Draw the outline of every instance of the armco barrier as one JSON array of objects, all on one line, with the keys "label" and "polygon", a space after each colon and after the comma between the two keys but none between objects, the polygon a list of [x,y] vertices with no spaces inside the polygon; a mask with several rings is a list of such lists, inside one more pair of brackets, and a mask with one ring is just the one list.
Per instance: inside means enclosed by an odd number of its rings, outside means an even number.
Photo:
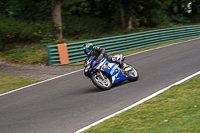
[{"label": "armco barrier", "polygon": [[[197,37],[200,36],[200,25],[194,25],[190,26],[186,26],[180,27],[170,28],[155,30],[148,31],[130,34],[110,37],[98,39],[79,42],[65,44],[67,49],[67,52],[63,54],[62,52],[62,56],[67,56],[69,60],[66,64],[68,63],[72,63],[80,61],[83,61],[86,57],[83,52],[82,48],[84,43],[89,42],[93,43],[95,47],[96,46],[99,46],[105,49],[107,53],[112,54],[135,49],[145,47],[162,43],[167,42],[184,39],[193,37]],[[63,63],[61,63],[62,57],[59,56],[58,46],[59,44],[57,45],[51,45],[47,46],[49,61],[49,65],[63,65]]]}]

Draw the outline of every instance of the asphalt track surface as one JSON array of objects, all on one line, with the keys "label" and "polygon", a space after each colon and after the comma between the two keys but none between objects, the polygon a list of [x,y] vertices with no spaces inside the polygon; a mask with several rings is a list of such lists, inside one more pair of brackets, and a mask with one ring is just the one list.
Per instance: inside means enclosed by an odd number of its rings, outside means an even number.
[{"label": "asphalt track surface", "polygon": [[138,70],[140,77],[138,81],[134,82],[130,82],[126,81],[116,85],[110,91],[99,91],[92,83],[92,82],[83,75],[83,71],[81,71],[55,79],[14,92],[0,97],[0,133],[72,133],[94,122],[118,111],[152,94],[159,90],[176,82],[200,70],[200,39],[182,43],[171,46],[150,51],[127,57],[125,62],[126,62],[132,65]]}]

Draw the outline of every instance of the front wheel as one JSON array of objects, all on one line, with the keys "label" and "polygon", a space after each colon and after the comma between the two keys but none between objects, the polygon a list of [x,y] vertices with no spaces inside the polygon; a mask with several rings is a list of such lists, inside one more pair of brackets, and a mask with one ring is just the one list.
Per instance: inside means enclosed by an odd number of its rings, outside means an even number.
[{"label": "front wheel", "polygon": [[136,69],[132,67],[132,70],[128,71],[128,74],[127,75],[129,76],[128,80],[132,82],[133,81],[137,81],[139,77],[139,74]]},{"label": "front wheel", "polygon": [[91,79],[94,85],[100,89],[103,90],[109,90],[112,86],[112,84],[110,80],[106,75],[102,73],[103,78],[101,77],[99,73],[94,73],[91,77]]}]

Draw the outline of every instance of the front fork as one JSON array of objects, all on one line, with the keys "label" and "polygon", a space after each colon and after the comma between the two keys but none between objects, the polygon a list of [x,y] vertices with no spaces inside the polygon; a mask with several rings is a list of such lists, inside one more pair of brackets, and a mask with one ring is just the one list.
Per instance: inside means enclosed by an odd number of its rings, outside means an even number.
[{"label": "front fork", "polygon": [[100,77],[104,82],[105,79],[101,71],[99,69],[98,73],[98,77],[99,75]]}]

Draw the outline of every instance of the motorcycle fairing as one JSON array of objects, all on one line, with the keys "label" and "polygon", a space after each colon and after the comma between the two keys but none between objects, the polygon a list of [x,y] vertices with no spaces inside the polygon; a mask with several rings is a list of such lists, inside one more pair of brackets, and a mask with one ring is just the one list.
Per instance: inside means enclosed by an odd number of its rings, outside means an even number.
[{"label": "motorcycle fairing", "polygon": [[125,80],[129,78],[126,74],[125,78],[124,75],[123,75],[121,70],[118,66],[118,65],[114,63],[110,63],[106,60],[108,59],[104,59],[98,66],[97,69],[98,69],[107,73],[110,75],[111,75],[112,79],[112,84],[114,84],[120,81],[121,81]]}]

